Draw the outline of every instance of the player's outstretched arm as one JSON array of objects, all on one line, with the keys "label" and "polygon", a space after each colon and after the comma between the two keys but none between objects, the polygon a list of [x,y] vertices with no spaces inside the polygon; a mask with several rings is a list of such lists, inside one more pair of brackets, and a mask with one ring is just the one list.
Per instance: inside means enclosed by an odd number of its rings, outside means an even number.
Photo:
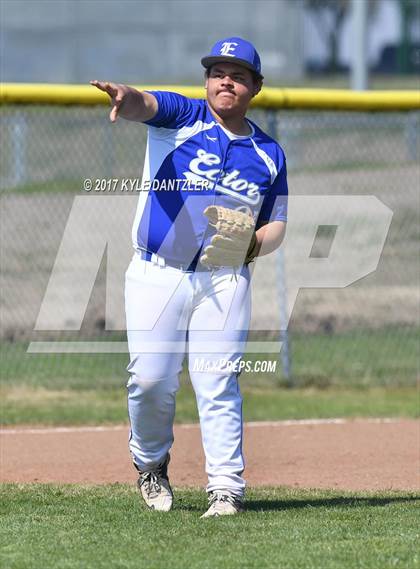
[{"label": "player's outstretched arm", "polygon": [[102,82],[95,80],[89,82],[93,86],[106,93],[110,96],[112,108],[110,114],[110,118],[111,122],[115,122],[118,117],[133,121],[142,122],[152,119],[156,115],[158,108],[158,104],[156,98],[150,93],[140,91],[126,85],[108,82]]}]

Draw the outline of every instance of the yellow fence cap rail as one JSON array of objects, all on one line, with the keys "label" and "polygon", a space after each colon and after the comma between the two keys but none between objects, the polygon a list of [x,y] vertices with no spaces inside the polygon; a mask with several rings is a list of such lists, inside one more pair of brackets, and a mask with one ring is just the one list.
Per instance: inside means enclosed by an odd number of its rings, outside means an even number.
[{"label": "yellow fence cap rail", "polygon": [[267,88],[262,91],[258,98],[258,105],[264,108],[314,109],[357,110],[361,111],[374,110],[411,110],[420,109],[420,91],[368,91],[360,92],[348,90],[326,89],[286,89]]},{"label": "yellow fence cap rail", "polygon": [[[109,96],[90,84],[83,85],[61,84],[44,84],[4,83],[0,85],[0,103],[15,104],[45,104],[68,105],[108,105],[110,100]],[[174,91],[193,98],[205,98],[205,88],[197,87],[190,87],[170,85],[160,86],[133,86],[140,90],[153,90]]]},{"label": "yellow fence cap rail", "polygon": [[[373,91],[357,92],[348,90],[276,88],[264,87],[262,91],[253,102],[253,106],[268,109],[313,109],[367,111],[410,110],[420,109],[420,91]],[[109,105],[109,96],[90,85],[2,83],[0,87],[0,104],[42,104],[65,105]],[[205,98],[205,91],[203,87],[183,86],[175,85],[145,86],[135,86],[141,90],[153,90],[174,91],[192,98]]]}]

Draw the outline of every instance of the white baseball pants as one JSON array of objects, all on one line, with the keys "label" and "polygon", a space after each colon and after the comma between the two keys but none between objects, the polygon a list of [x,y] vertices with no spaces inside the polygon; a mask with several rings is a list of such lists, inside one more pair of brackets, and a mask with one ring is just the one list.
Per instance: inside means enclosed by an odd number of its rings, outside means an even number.
[{"label": "white baseball pants", "polygon": [[131,427],[129,446],[134,461],[141,470],[153,468],[163,460],[172,446],[176,393],[179,387],[179,376],[184,358],[187,353],[189,372],[197,401],[208,479],[207,492],[227,489],[241,497],[244,493],[242,439],[243,435],[242,400],[238,382],[237,366],[244,352],[250,321],[251,302],[249,269],[245,266],[241,270],[230,268],[191,273],[165,265],[162,258],[154,256],[153,262],[144,260],[141,252],[136,252],[126,273],[125,299],[128,343],[130,354],[128,389],[128,408]]}]

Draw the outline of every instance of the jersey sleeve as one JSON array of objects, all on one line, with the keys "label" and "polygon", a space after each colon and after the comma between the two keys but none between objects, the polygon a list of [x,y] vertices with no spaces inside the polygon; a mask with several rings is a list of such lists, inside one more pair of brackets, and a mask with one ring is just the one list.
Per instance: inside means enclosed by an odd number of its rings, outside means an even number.
[{"label": "jersey sleeve", "polygon": [[147,121],[144,121],[145,124],[156,127],[162,127],[172,129],[180,128],[187,125],[193,120],[194,112],[194,105],[191,99],[174,92],[156,91],[147,91],[154,95],[158,104],[158,110],[156,115],[151,119]]},{"label": "jersey sleeve", "polygon": [[258,218],[257,226],[262,224],[262,222],[283,221],[287,221],[288,192],[287,175],[287,168],[285,158],[282,165],[282,166],[274,181],[264,199]]}]

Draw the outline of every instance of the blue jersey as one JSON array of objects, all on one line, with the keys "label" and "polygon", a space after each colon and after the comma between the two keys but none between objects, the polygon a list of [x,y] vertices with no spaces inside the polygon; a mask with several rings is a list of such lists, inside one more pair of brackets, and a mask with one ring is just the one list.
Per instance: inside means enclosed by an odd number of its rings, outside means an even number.
[{"label": "blue jersey", "polygon": [[208,244],[215,231],[209,224],[203,212],[208,205],[217,205],[249,212],[256,222],[257,230],[265,222],[287,220],[287,176],[284,152],[275,140],[268,136],[255,124],[248,120],[252,133],[247,136],[234,135],[217,122],[205,100],[195,100],[170,92],[153,91],[158,103],[158,110],[154,118],[146,122],[149,128],[142,182],[142,186],[132,232],[134,247],[156,253],[167,259],[181,264],[194,262],[199,255],[200,250]]}]

